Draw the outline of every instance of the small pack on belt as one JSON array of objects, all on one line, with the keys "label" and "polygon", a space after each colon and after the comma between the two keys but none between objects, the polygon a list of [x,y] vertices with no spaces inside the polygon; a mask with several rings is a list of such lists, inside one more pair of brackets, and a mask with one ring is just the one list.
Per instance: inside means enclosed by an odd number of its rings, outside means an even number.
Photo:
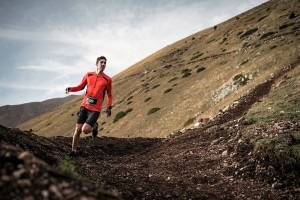
[{"label": "small pack on belt", "polygon": [[86,104],[91,105],[96,105],[97,103],[97,98],[91,97],[87,97],[86,100]]}]

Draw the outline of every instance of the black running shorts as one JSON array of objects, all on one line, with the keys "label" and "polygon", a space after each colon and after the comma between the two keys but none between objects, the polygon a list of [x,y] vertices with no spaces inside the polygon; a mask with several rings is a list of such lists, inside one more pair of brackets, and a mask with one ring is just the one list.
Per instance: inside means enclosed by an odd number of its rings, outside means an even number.
[{"label": "black running shorts", "polygon": [[77,122],[78,124],[82,124],[86,123],[90,125],[92,128],[94,125],[97,121],[100,115],[100,112],[94,111],[89,110],[82,106],[81,105],[80,110],[77,114]]}]

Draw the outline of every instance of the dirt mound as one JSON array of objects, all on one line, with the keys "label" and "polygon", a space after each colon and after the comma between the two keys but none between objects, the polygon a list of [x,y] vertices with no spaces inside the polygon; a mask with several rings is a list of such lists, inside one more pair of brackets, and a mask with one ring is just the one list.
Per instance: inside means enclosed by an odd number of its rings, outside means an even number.
[{"label": "dirt mound", "polygon": [[[300,127],[298,121],[292,119],[288,121],[277,121],[265,126],[247,125],[241,120],[232,121],[221,126],[215,126],[190,130],[183,134],[174,135],[168,139],[150,138],[117,138],[103,137],[93,138],[89,136],[81,139],[80,144],[81,149],[78,157],[70,158],[65,155],[70,151],[71,137],[63,137],[43,138],[28,132],[0,127],[1,151],[1,164],[0,195],[8,199],[17,198],[35,198],[70,199],[74,198],[83,199],[113,199],[118,197],[111,195],[112,191],[116,191],[124,199],[300,199],[300,182],[298,178],[300,174],[299,165],[292,167],[287,171],[283,171],[272,163],[267,161],[260,152],[256,151],[253,142],[259,139],[263,135],[273,136],[287,133],[291,135],[299,133]],[[70,177],[58,172],[57,167],[63,160],[73,163],[76,173],[75,177]],[[100,192],[96,189],[100,188],[111,193]]]}]

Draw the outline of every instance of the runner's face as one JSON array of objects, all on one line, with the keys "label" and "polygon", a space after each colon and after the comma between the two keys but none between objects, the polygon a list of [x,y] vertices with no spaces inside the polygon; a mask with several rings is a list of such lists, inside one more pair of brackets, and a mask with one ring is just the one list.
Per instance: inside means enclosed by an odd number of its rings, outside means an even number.
[{"label": "runner's face", "polygon": [[103,72],[106,66],[106,60],[104,59],[102,59],[98,62],[97,67],[97,73]]}]

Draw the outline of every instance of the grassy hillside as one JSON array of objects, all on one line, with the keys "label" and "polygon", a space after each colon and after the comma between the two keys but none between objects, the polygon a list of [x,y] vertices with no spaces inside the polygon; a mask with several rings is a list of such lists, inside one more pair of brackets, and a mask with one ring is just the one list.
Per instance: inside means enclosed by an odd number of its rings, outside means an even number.
[{"label": "grassy hillside", "polygon": [[15,127],[25,122],[42,114],[46,113],[50,111],[54,108],[63,104],[75,98],[77,96],[73,95],[72,95],[62,98],[56,98],[47,100],[40,102],[34,102],[17,105],[9,105],[1,106],[0,109],[0,124],[6,126],[11,127]]},{"label": "grassy hillside", "polygon": [[[300,54],[300,13],[299,2],[295,0],[286,1],[282,0],[273,0],[265,3],[215,26],[201,31],[165,47],[113,77],[113,86],[114,104],[112,118],[107,118],[103,115],[99,120],[100,134],[119,137],[164,137],[172,132],[191,127],[201,118],[213,118],[232,105],[237,100],[248,93],[252,89],[270,79],[284,68],[295,62]],[[293,69],[285,71],[282,75],[277,77],[271,90],[267,90],[262,94],[267,96],[258,102],[256,102],[246,116],[253,121],[260,121],[260,119],[267,119],[274,114],[284,114],[299,115],[299,111],[295,108],[299,103],[299,64],[294,64]],[[48,113],[24,123],[18,127],[25,130],[32,129],[37,134],[47,136],[59,135],[70,136],[74,130],[76,117],[81,101],[80,97]]]}]

